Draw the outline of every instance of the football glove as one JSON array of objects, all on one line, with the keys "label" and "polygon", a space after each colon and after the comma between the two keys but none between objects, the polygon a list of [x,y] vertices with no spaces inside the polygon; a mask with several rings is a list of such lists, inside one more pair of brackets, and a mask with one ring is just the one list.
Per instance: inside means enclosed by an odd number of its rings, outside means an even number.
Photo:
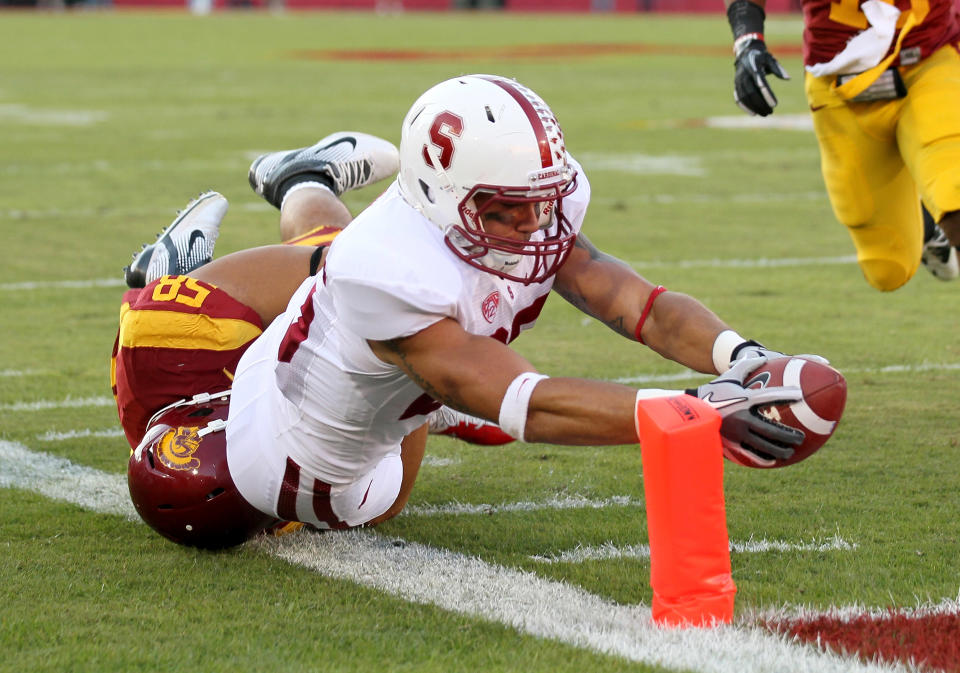
[{"label": "football glove", "polygon": [[687,389],[686,393],[697,397],[706,402],[721,414],[721,442],[725,451],[731,451],[746,457],[754,464],[765,466],[773,465],[775,461],[788,459],[793,455],[795,446],[801,445],[805,437],[802,431],[782,424],[761,415],[758,408],[770,405],[797,401],[802,398],[802,390],[797,386],[785,386],[761,388],[745,388],[743,384],[755,369],[774,358],[766,355],[738,359],[731,369],[719,377],[695,389]]},{"label": "football glove", "polygon": [[744,342],[736,347],[733,351],[731,361],[731,366],[740,360],[759,357],[765,357],[769,360],[784,357],[798,357],[820,363],[820,364],[829,365],[829,361],[821,356],[813,354],[803,354],[792,356],[786,354],[782,352],[772,350],[767,348],[755,341],[751,340]]},{"label": "football glove", "polygon": [[769,53],[763,40],[757,39],[750,39],[741,45],[737,45],[736,53],[734,86],[735,100],[741,109],[752,115],[768,116],[772,113],[778,102],[767,81],[766,74],[772,74],[783,80],[790,79],[789,75],[774,57]]}]

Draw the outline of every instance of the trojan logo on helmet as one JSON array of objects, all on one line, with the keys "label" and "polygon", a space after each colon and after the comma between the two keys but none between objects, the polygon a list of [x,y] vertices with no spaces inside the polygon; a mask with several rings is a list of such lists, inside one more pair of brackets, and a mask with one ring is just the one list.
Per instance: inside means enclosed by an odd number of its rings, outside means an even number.
[{"label": "trojan logo on helmet", "polygon": [[157,445],[156,456],[164,465],[174,470],[189,470],[196,469],[200,466],[200,462],[194,455],[200,446],[200,440],[197,427],[179,427],[163,434]]}]

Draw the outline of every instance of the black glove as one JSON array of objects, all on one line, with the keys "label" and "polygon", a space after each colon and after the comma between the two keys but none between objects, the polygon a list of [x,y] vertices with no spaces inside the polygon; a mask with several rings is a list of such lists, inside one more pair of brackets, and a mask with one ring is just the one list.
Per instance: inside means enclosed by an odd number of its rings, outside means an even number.
[{"label": "black glove", "polygon": [[778,102],[766,79],[766,74],[772,74],[783,80],[790,79],[788,74],[774,57],[769,53],[763,40],[759,39],[747,39],[744,43],[736,45],[735,77],[734,84],[735,101],[746,112],[753,115],[767,116],[772,113]]},{"label": "black glove", "polygon": [[759,388],[744,388],[743,384],[758,367],[777,356],[761,355],[756,357],[742,358],[736,361],[731,369],[716,379],[695,389],[688,389],[686,393],[697,397],[706,402],[719,412],[722,418],[720,434],[725,453],[732,452],[757,466],[771,467],[776,459],[787,459],[793,455],[794,447],[800,445],[806,437],[802,431],[786,426],[760,414],[758,408],[774,404],[797,401],[802,397],[801,388],[794,386],[786,386]]},{"label": "black glove", "polygon": [[732,451],[748,463],[760,467],[770,467],[778,460],[786,460],[794,455],[794,447],[801,444],[805,437],[803,431],[784,425],[760,415],[755,408],[741,410],[723,417],[721,428],[722,443],[726,452]]}]

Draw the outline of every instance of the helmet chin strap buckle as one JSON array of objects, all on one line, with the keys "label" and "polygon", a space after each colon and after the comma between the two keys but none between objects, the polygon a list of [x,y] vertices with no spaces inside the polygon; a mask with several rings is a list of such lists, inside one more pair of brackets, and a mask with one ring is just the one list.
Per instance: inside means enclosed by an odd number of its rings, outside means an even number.
[{"label": "helmet chin strap buckle", "polygon": [[215,419],[208,422],[208,424],[197,432],[199,437],[203,437],[214,432],[226,430],[227,422],[219,419]]}]

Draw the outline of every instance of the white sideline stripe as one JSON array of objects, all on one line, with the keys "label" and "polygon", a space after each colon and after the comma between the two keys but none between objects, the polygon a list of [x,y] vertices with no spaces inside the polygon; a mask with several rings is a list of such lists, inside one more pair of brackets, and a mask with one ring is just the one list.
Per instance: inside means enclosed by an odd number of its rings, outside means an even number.
[{"label": "white sideline stripe", "polygon": [[[842,373],[847,374],[876,374],[899,373],[920,373],[930,371],[953,371],[960,370],[960,363],[939,363],[924,362],[916,364],[890,365],[879,367],[844,367]],[[673,374],[649,375],[640,375],[611,379],[611,381],[623,384],[680,381],[709,378],[709,375],[699,373],[692,370],[687,370]]]},{"label": "white sideline stripe", "polygon": [[856,255],[779,258],[733,259],[723,259],[715,258],[711,259],[664,261],[630,261],[630,265],[637,269],[664,268],[684,269],[691,268],[765,268],[836,265],[851,264],[856,263]]},{"label": "white sideline stripe", "polygon": [[[641,605],[620,605],[562,582],[541,578],[535,574],[486,563],[481,559],[402,540],[388,539],[367,530],[321,534],[304,533],[275,538],[261,538],[250,544],[288,562],[305,567],[331,578],[346,580],[414,602],[505,625],[520,632],[635,661],[677,669],[716,673],[815,673],[906,671],[901,667],[866,664],[807,646],[800,646],[756,628],[727,626],[713,629],[662,629],[652,624],[649,609]],[[117,514],[134,521],[140,521],[128,499],[125,478],[74,464],[67,460],[32,451],[19,444],[0,439],[0,487],[27,489],[101,513]]]},{"label": "white sideline stripe", "polygon": [[[107,218],[140,219],[154,223],[154,232],[172,221],[176,214],[176,210],[171,208],[143,206],[120,206],[105,211],[94,209],[62,209],[58,208],[36,209],[14,209],[0,210],[0,220],[69,219],[102,219]],[[261,200],[232,202],[233,209],[254,212],[277,212],[271,205]],[[79,169],[76,165],[61,165],[59,172],[73,174],[77,173]],[[17,173],[22,172],[15,166],[11,168],[0,166],[0,173]],[[101,169],[105,168],[105,162],[97,162],[93,164]],[[148,239],[152,232],[147,229],[146,234]],[[145,238],[138,243],[148,242]]]},{"label": "white sideline stripe", "polygon": [[[97,407],[112,406],[116,403],[112,397],[98,396],[83,398],[67,398],[63,400],[42,400],[31,402],[17,402],[0,405],[0,411],[34,411],[64,408]],[[917,364],[891,365],[877,367],[843,368],[843,374],[856,374],[917,373],[931,371],[960,371],[960,363],[936,363],[924,362]],[[689,369],[681,372],[669,374],[661,374],[639,375],[607,379],[611,381],[624,384],[667,382],[677,382],[705,379],[709,376]]]},{"label": "white sideline stripe", "polygon": [[35,491],[49,498],[72,503],[92,511],[119,515],[131,520],[140,521],[129,498],[125,475],[114,475],[74,463],[66,459],[39,452],[35,452],[18,443],[0,440],[0,487]]},{"label": "white sideline stripe", "polygon": [[[112,397],[98,396],[83,398],[67,398],[63,400],[42,400],[31,402],[17,402],[0,405],[0,411],[32,411],[68,408],[113,406],[115,402]],[[892,365],[877,367],[843,368],[843,374],[858,374],[917,373],[931,371],[960,371],[960,363],[936,363],[924,362],[917,364]],[[624,384],[636,384],[666,382],[677,382],[708,379],[708,375],[690,370],[669,374],[661,374],[639,375],[607,379],[611,381]]]},{"label": "white sideline stripe", "polygon": [[68,397],[62,400],[53,401],[51,400],[42,400],[31,402],[17,402],[0,405],[0,411],[36,411],[67,408],[95,407],[114,406],[116,403],[112,397],[98,396],[97,397],[75,398]]},{"label": "white sideline stripe", "polygon": [[461,463],[461,458],[446,458],[429,455],[425,455],[421,463],[422,466],[437,467],[445,467]]},{"label": "white sideline stripe", "polygon": [[41,373],[41,370],[30,369],[24,370],[19,370],[8,369],[4,370],[0,370],[0,377],[19,377],[36,375]]},{"label": "white sideline stripe", "polygon": [[75,430],[63,432],[50,431],[37,435],[36,439],[40,441],[63,441],[77,438],[94,437],[98,437],[111,438],[124,436],[124,431],[119,427],[100,430],[93,430],[89,429]]},{"label": "white sideline stripe", "polygon": [[30,125],[59,126],[88,126],[109,119],[107,111],[89,110],[44,109],[17,103],[5,103],[0,105],[0,121],[13,122]]},{"label": "white sideline stripe", "polygon": [[788,114],[763,117],[755,117],[746,115],[728,116],[716,116],[706,118],[705,125],[710,128],[729,129],[735,130],[744,129],[754,129],[758,128],[780,130],[803,131],[813,131],[812,116],[808,113],[804,114]]},{"label": "white sideline stripe", "polygon": [[629,496],[614,496],[604,499],[593,499],[575,495],[561,498],[553,498],[539,502],[524,501],[494,505],[481,503],[475,504],[455,502],[437,505],[409,505],[403,510],[402,515],[426,516],[448,515],[489,514],[509,512],[574,509],[599,509],[614,506],[625,507],[629,506],[644,507],[643,501]]},{"label": "white sideline stripe", "polygon": [[42,289],[82,289],[112,287],[126,287],[126,283],[123,279],[118,278],[114,279],[98,279],[82,281],[67,280],[61,281],[44,281],[28,282],[8,283],[0,284],[0,290],[9,291],[39,290]]},{"label": "white sideline stripe", "polygon": [[665,155],[652,155],[637,153],[624,154],[620,153],[609,154],[585,152],[578,156],[579,160],[590,167],[592,171],[612,171],[643,175],[675,175],[699,177],[705,175],[705,170],[700,156]]},{"label": "white sideline stripe", "polygon": [[[530,559],[544,564],[567,563],[580,563],[585,561],[630,558],[644,560],[650,557],[649,545],[643,544],[618,546],[611,542],[606,542],[599,546],[581,547],[551,555],[531,555]],[[751,539],[741,542],[731,541],[729,545],[731,553],[763,553],[773,551],[785,552],[804,551],[824,552],[829,551],[851,551],[857,549],[858,545],[842,539],[837,534],[829,538],[807,542],[790,542],[781,540]]]},{"label": "white sideline stripe", "polygon": [[400,540],[390,540],[369,532],[355,531],[340,535],[299,534],[283,538],[258,540],[255,544],[292,563],[307,567],[330,577],[349,580],[415,602],[508,625],[524,633],[647,664],[708,673],[875,671],[906,670],[901,667],[871,665],[790,643],[786,638],[770,635],[758,629],[728,626],[714,629],[663,629],[653,625],[648,607],[621,605],[561,582],[545,579],[535,574],[486,563],[481,559]]},{"label": "white sideline stripe", "polygon": [[[844,255],[828,257],[790,258],[724,259],[679,260],[675,261],[632,261],[628,263],[636,269],[667,268],[681,269],[696,268],[766,268],[835,265],[856,263],[855,255]],[[122,278],[108,278],[106,279],[50,281],[30,281],[0,284],[0,291],[17,291],[51,289],[83,289],[113,287],[127,287]]]},{"label": "white sideline stripe", "polygon": [[642,204],[670,205],[683,204],[707,205],[714,204],[786,204],[800,202],[818,202],[827,200],[826,193],[818,191],[807,192],[710,194],[700,193],[666,194],[635,194],[613,197],[600,197],[591,200],[594,204],[605,205]]}]

